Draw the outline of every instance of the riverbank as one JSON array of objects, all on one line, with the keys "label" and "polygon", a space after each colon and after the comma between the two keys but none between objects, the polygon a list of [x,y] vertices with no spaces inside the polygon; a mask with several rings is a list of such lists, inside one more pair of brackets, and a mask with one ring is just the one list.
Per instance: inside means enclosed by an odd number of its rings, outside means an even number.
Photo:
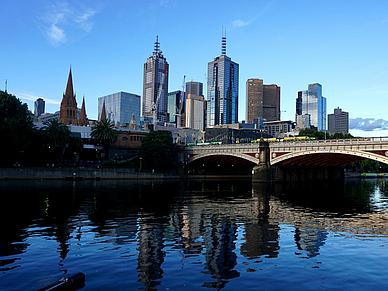
[{"label": "riverbank", "polygon": [[87,168],[43,168],[34,167],[32,168],[0,168],[0,180],[94,180],[135,179],[180,179],[184,178],[195,179],[228,179],[232,177],[245,178],[251,178],[251,176],[231,175],[181,175],[171,172],[136,172],[135,169],[127,168],[107,168],[103,169]]}]

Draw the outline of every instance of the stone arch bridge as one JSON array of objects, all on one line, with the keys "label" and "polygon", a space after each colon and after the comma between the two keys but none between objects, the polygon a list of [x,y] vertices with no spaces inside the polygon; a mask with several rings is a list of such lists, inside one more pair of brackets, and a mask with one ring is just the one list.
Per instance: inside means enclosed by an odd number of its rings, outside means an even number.
[{"label": "stone arch bridge", "polygon": [[188,164],[206,161],[220,162],[232,164],[245,164],[252,167],[254,171],[254,180],[272,181],[277,180],[295,180],[343,178],[343,171],[341,166],[364,159],[374,160],[383,163],[388,164],[388,137],[371,137],[369,138],[361,138],[330,140],[315,140],[272,142],[264,142],[248,144],[235,144],[203,145],[199,146],[185,147],[182,161]]}]

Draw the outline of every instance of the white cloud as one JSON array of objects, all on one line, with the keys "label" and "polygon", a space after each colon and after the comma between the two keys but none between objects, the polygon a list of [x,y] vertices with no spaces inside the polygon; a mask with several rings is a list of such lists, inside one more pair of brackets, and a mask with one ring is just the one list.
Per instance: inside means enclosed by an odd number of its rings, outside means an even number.
[{"label": "white cloud", "polygon": [[48,104],[53,104],[58,105],[62,102],[57,100],[56,100],[40,96],[33,93],[25,92],[20,92],[15,94],[16,97],[22,100],[35,101],[39,98],[45,99],[43,100]]},{"label": "white cloud", "polygon": [[236,20],[232,22],[232,24],[233,26],[239,28],[237,27],[242,27],[250,24],[250,22],[245,22],[241,20]]},{"label": "white cloud", "polygon": [[354,130],[369,131],[384,130],[388,130],[388,121],[383,119],[367,118],[351,118],[349,124],[349,129]]},{"label": "white cloud", "polygon": [[43,23],[42,28],[51,45],[56,46],[64,43],[69,40],[70,28],[75,28],[75,32],[80,29],[89,34],[93,28],[94,24],[91,20],[92,17],[99,12],[99,9],[90,7],[82,7],[73,4],[71,5],[65,1],[59,1],[49,6],[45,7],[43,15],[39,20]]},{"label": "white cloud", "polygon": [[233,27],[238,28],[249,25],[255,21],[260,17],[274,4],[275,0],[271,0],[273,1],[270,1],[265,5],[263,7],[256,16],[252,19],[248,21],[244,21],[240,19],[233,21],[232,24]]}]

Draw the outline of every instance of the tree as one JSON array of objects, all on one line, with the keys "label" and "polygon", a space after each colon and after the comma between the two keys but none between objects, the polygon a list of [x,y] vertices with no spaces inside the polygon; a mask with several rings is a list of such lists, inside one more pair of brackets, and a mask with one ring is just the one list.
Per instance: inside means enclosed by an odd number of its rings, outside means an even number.
[{"label": "tree", "polygon": [[20,100],[13,95],[0,91],[0,135],[2,140],[0,144],[1,154],[0,164],[9,166],[14,164],[17,160],[19,164],[30,144],[31,137],[33,136],[33,126],[31,114],[26,103],[22,104]]},{"label": "tree", "polygon": [[114,123],[109,120],[104,118],[100,121],[97,122],[96,126],[92,128],[91,135],[92,138],[99,139],[103,144],[104,151],[106,156],[105,158],[109,158],[109,148],[110,142],[116,142],[119,136],[119,131],[114,128]]},{"label": "tree", "polygon": [[57,156],[61,161],[66,147],[67,142],[69,141],[71,132],[69,128],[64,124],[59,122],[58,119],[51,119],[43,123],[43,127],[41,129],[41,133],[44,144],[50,148],[54,152],[54,156],[59,155]]},{"label": "tree", "polygon": [[173,142],[172,133],[169,131],[159,130],[161,131],[151,131],[147,136],[143,138],[140,153],[140,155],[143,160],[145,167],[152,168],[169,168],[172,164],[174,152],[174,146]]}]

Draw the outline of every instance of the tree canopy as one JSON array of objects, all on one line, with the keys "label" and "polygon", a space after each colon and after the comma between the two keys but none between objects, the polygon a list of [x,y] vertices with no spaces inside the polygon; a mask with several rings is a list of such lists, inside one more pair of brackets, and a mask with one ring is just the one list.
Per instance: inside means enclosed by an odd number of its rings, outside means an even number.
[{"label": "tree canopy", "polygon": [[171,131],[160,130],[158,131],[151,131],[147,136],[143,138],[140,153],[140,155],[143,160],[145,167],[152,168],[169,168],[172,164],[174,153],[174,147],[172,135]]},{"label": "tree canopy", "polygon": [[13,95],[0,91],[0,135],[2,139],[0,146],[2,158],[0,160],[0,164],[5,165],[12,165],[22,157],[30,144],[31,137],[33,134],[33,126],[31,114],[26,103],[22,103],[18,98]]}]

